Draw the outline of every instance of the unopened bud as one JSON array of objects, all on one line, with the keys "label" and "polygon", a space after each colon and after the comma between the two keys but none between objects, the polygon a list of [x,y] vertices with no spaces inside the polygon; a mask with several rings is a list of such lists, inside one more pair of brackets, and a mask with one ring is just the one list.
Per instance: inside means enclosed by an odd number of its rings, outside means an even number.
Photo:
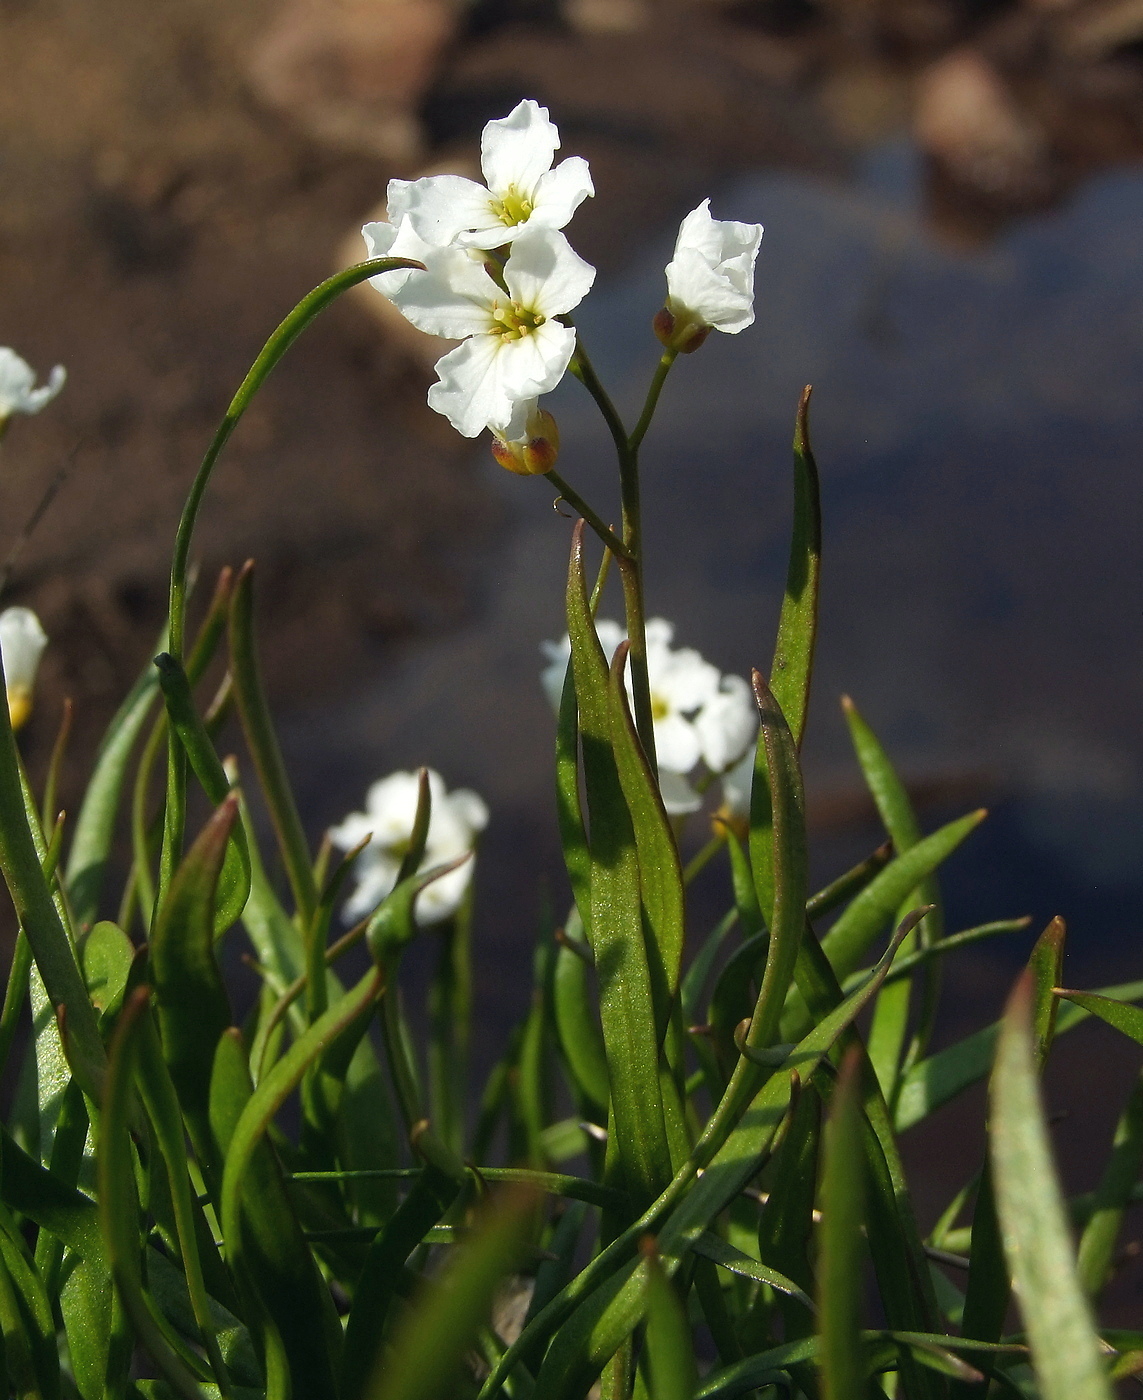
[{"label": "unopened bud", "polygon": [[685,317],[678,316],[665,304],[656,315],[653,324],[655,334],[665,347],[678,353],[687,354],[692,353],[702,346],[710,332],[711,326]]},{"label": "unopened bud", "polygon": [[491,447],[493,456],[502,467],[518,475],[546,474],[554,468],[559,453],[559,430],[554,418],[548,411],[536,408],[529,416],[524,437],[512,441],[494,432]]}]

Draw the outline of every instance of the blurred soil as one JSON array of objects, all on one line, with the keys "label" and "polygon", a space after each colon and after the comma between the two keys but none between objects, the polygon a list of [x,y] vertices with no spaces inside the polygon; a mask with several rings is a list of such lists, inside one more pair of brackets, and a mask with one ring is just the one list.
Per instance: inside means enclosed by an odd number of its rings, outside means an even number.
[{"label": "blurred soil", "polygon": [[[269,329],[304,292],[357,251],[355,228],[376,209],[389,175],[470,166],[480,126],[527,94],[549,103],[570,149],[590,157],[599,195],[576,219],[576,247],[609,270],[731,172],[787,163],[842,178],[854,151],[910,128],[930,155],[931,215],[950,238],[984,238],[1017,212],[1053,200],[1090,170],[1143,150],[1143,0],[476,0],[179,0],[0,0],[0,336],[45,372],[58,360],[69,367],[68,389],[42,418],[14,424],[0,456],[0,558],[61,467],[69,478],[13,570],[7,598],[37,607],[52,637],[30,747],[43,754],[65,692],[79,700],[77,748],[85,749],[144,658],[164,614],[165,568],[181,501],[216,422]],[[471,449],[425,408],[426,348],[384,317],[385,305],[368,288],[329,311],[292,351],[235,435],[210,490],[197,543],[205,572],[252,555],[260,562],[263,643],[272,691],[282,702],[313,697],[405,637],[459,624],[478,603],[481,558],[502,522],[473,473]]]}]

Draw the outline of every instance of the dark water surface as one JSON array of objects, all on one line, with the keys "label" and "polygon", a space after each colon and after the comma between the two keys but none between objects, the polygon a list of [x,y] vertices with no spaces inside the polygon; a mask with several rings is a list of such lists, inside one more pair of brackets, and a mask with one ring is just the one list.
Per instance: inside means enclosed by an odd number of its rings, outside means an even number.
[{"label": "dark water surface", "polygon": [[[1134,972],[1143,920],[1143,259],[1143,174],[1114,172],[1093,180],[1065,207],[1020,222],[988,248],[962,252],[935,242],[922,221],[918,159],[904,141],[872,150],[848,184],[795,173],[764,173],[713,191],[715,216],[763,222],[755,327],[737,337],[717,335],[674,369],[643,454],[649,609],[677,623],[677,641],[740,673],[768,663],[784,575],[790,502],[790,436],[800,386],[814,383],[813,432],[823,486],[825,543],[821,643],[805,758],[816,871],[824,881],[877,843],[836,702],[851,693],[917,790],[927,827],[983,801],[995,814],[947,869],[951,927],[1019,913],[1070,919],[1074,978]],[[559,635],[569,524],[554,514],[545,484],[509,477],[489,460],[482,469],[516,522],[487,568],[480,618],[465,632],[412,648],[323,715],[294,713],[285,733],[315,821],[336,821],[378,775],[423,761],[484,794],[493,812],[479,871],[482,982],[505,1014],[526,996],[526,950],[539,904],[537,869],[548,872],[557,903],[565,900],[550,796],[553,723],[537,684],[539,640]],[[600,281],[577,317],[598,369],[626,413],[633,416],[658,353],[649,323],[660,302],[675,229],[660,230],[622,278]],[[564,436],[560,471],[607,516],[618,513],[607,438],[583,389],[571,380],[550,400]],[[1024,944],[967,959],[954,983],[983,988],[994,1005]]]}]

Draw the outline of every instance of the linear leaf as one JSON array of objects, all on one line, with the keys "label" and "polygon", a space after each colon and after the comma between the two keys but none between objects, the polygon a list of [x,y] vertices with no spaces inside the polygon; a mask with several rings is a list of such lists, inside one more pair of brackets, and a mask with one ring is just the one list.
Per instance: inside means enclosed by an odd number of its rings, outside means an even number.
[{"label": "linear leaf", "polygon": [[865,1156],[861,1137],[862,1123],[860,1089],[861,1051],[854,1046],[846,1055],[832,1097],[824,1134],[824,1161],[821,1193],[822,1209],[818,1286],[821,1346],[819,1362],[825,1400],[862,1400],[865,1393],[866,1363],[860,1330],[862,1284]]},{"label": "linear leaf", "polygon": [[209,1126],[210,1081],[217,1042],[232,1021],[230,1005],[213,949],[215,897],[229,839],[238,814],[238,799],[231,795],[214,814],[185,857],[160,908],[150,939],[150,966],[155,988],[156,1015],[164,1053],[195,1149],[213,1192],[221,1181],[221,1163],[216,1154]]},{"label": "linear leaf", "polygon": [[526,1190],[508,1193],[496,1203],[448,1265],[438,1283],[425,1289],[414,1303],[394,1339],[392,1357],[376,1371],[365,1392],[366,1400],[452,1400],[463,1357],[491,1312],[495,1289],[520,1262],[533,1215],[534,1199]]},{"label": "linear leaf", "polygon": [[654,993],[644,937],[638,861],[631,821],[612,750],[607,663],[596,633],[584,576],[583,521],[574,531],[567,590],[567,613],[580,726],[582,754],[590,824],[591,914],[585,925],[592,939],[599,990],[599,1007],[608,1066],[616,1157],[637,1210],[646,1206],[666,1185],[672,1174],[660,1085]]},{"label": "linear leaf", "polygon": [[681,1299],[658,1259],[652,1240],[648,1237],[644,1251],[646,1278],[646,1326],[641,1366],[646,1368],[648,1400],[691,1400],[698,1385],[698,1377],[691,1330]]},{"label": "linear leaf", "polygon": [[806,720],[816,637],[822,541],[819,478],[809,438],[809,407],[812,386],[805,386],[799,404],[793,445],[794,463],[794,507],[788,571],[770,678],[770,690],[787,720],[796,746],[800,747]]},{"label": "linear leaf", "polygon": [[1096,1298],[1108,1281],[1113,1269],[1115,1248],[1126,1207],[1130,1201],[1143,1164],[1143,1074],[1135,1082],[1116,1128],[1112,1151],[1094,1195],[1092,1211],[1081,1237],[1078,1254],[1078,1269],[1081,1285],[1088,1297]]},{"label": "linear leaf", "polygon": [[1102,1364],[1097,1335],[1077,1275],[1066,1212],[1055,1172],[1039,1089],[1035,1052],[1032,974],[1026,971],[1015,987],[1002,1020],[990,1093],[990,1144],[998,1211],[1006,1254],[1044,1400],[1110,1400],[1111,1389]]}]

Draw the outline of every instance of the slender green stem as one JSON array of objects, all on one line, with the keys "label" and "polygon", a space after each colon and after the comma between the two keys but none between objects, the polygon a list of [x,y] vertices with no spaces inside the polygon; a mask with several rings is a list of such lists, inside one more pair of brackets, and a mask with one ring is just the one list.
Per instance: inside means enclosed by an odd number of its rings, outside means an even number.
[{"label": "slender green stem", "polygon": [[566,501],[591,527],[607,548],[618,557],[626,555],[628,551],[622,540],[603,522],[601,518],[569,484],[553,470],[546,473],[546,479],[554,485],[559,493],[559,497]]},{"label": "slender green stem", "polygon": [[577,332],[576,350],[570,366],[572,372],[580,380],[596,402],[608,427],[620,459],[626,457],[628,450],[628,436],[622,420],[598,376],[589,358],[581,337]]},{"label": "slender green stem", "polygon": [[598,377],[579,336],[571,368],[595,400],[610,431],[618,455],[622,511],[622,532],[626,553],[618,558],[623,590],[630,652],[629,657],[635,724],[652,769],[656,768],[652,705],[647,666],[642,558],[642,530],[637,445],[633,446],[616,409]]},{"label": "slender green stem", "polygon": [[25,933],[52,1005],[65,1009],[73,1072],[87,1094],[99,1102],[107,1060],[96,1020],[66,927],[54,900],[42,863],[47,853],[34,804],[26,803],[21,769],[4,694],[3,668],[0,662],[0,866],[11,895],[19,923]]},{"label": "slender green stem", "polygon": [[[196,519],[211,475],[222,450],[250,402],[287,349],[314,318],[346,290],[380,273],[404,268],[423,269],[423,264],[411,260],[390,258],[366,261],[332,276],[302,299],[271,334],[232,400],[206,452],[187,497],[177,531],[171,565],[168,651],[181,664],[184,645],[188,563]],[[161,902],[181,855],[185,818],[186,767],[176,735],[170,734],[168,744],[167,808],[160,861],[158,897]]]},{"label": "slender green stem", "polygon": [[176,536],[171,568],[169,653],[181,662],[185,627],[186,576],[191,544],[198,511],[215,464],[226,442],[255,395],[285,352],[310,322],[343,292],[375,275],[403,268],[423,269],[423,264],[408,259],[388,258],[367,261],[353,266],[325,280],[298,303],[268,339],[233,398],[205,454],[186,501]]},{"label": "slender green stem", "polygon": [[649,387],[641,415],[627,442],[631,452],[637,453],[654,415],[665,380],[678,355],[676,350],[666,349],[660,359]]}]

